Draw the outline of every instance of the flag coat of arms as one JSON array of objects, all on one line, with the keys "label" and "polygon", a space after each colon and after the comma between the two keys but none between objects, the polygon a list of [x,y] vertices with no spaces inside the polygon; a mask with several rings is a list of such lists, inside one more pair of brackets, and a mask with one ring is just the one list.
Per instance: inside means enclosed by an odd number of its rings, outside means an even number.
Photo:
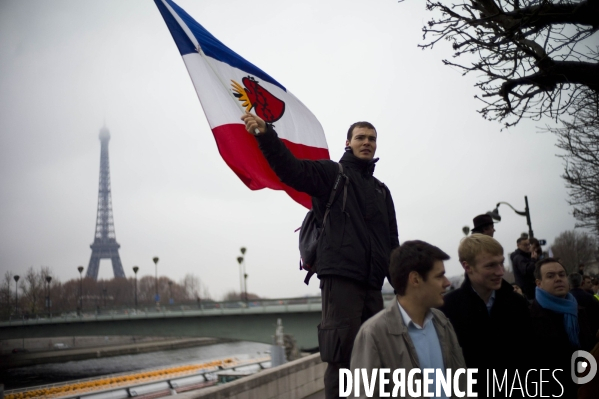
[{"label": "flag coat of arms", "polygon": [[280,138],[289,150],[299,159],[329,159],[328,148],[322,127],[314,115],[292,94],[281,84],[259,68],[249,62],[224,45],[171,0],[154,0],[180,52],[199,98],[221,155],[225,162],[251,190],[266,188],[286,191],[290,197],[307,208],[311,208],[311,199],[307,194],[299,192],[282,183],[271,168],[259,149],[256,139],[247,132],[240,118],[245,111],[254,113],[266,121],[275,125]]}]

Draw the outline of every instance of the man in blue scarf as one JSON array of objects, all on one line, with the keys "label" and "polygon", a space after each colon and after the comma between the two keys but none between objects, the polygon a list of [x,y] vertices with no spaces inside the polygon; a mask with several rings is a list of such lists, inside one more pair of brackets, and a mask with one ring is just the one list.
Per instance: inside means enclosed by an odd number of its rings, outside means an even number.
[{"label": "man in blue scarf", "polygon": [[531,306],[531,314],[535,340],[539,340],[535,346],[538,351],[536,358],[538,362],[538,368],[551,369],[554,377],[550,381],[555,383],[543,389],[543,394],[550,393],[565,398],[575,398],[578,387],[572,380],[570,374],[570,362],[573,352],[580,349],[589,350],[594,346],[594,334],[590,329],[587,315],[584,309],[579,307],[577,302],[573,295],[569,293],[569,284],[565,268],[555,258],[546,258],[536,263],[534,274],[536,280],[535,299]]}]

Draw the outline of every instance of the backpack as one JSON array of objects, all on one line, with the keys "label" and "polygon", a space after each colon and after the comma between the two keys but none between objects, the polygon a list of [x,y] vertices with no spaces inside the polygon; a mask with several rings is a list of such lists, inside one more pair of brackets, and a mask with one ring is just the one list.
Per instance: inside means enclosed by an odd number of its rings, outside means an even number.
[{"label": "backpack", "polygon": [[300,261],[299,265],[300,270],[307,270],[308,272],[304,281],[307,286],[310,279],[315,272],[317,260],[317,249],[319,240],[325,227],[330,208],[335,198],[336,193],[342,178],[345,179],[344,186],[342,211],[344,211],[347,197],[347,187],[349,183],[349,178],[343,172],[343,166],[338,162],[339,169],[339,173],[331,191],[322,222],[321,227],[318,227],[319,224],[312,209],[308,211],[300,228],[299,239]]}]

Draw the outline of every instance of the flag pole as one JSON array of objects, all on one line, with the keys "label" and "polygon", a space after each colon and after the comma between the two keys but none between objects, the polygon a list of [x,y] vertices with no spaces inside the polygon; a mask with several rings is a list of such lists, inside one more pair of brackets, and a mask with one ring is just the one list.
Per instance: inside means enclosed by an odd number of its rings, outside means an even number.
[{"label": "flag pole", "polygon": [[[193,44],[196,50],[205,61],[216,76],[221,84],[244,115],[247,111],[240,103],[234,95],[221,76],[211,63],[209,57],[206,56],[201,47],[197,39],[193,34],[189,28],[172,8],[165,0],[162,1],[165,7],[166,7],[190,40]],[[255,136],[261,132],[257,127],[254,131]]]}]

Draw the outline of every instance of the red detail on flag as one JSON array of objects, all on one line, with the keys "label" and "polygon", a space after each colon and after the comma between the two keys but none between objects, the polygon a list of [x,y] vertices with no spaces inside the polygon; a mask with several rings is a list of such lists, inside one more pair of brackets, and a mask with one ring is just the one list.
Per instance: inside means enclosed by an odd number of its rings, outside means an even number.
[{"label": "red detail on flag", "polygon": [[[309,209],[311,208],[311,198],[308,194],[297,191],[281,182],[269,165],[260,150],[256,139],[246,131],[243,124],[225,124],[212,129],[220,154],[226,163],[251,191],[266,188],[278,190],[283,190],[295,201]],[[289,150],[299,159],[308,159],[312,160],[329,159],[328,149],[313,147],[294,143],[281,139]]]},{"label": "red detail on flag", "polygon": [[283,116],[285,109],[285,103],[276,97],[263,87],[252,77],[245,77],[241,80],[245,87],[245,92],[253,107],[257,115],[265,121],[271,123],[272,123],[278,120]]}]

